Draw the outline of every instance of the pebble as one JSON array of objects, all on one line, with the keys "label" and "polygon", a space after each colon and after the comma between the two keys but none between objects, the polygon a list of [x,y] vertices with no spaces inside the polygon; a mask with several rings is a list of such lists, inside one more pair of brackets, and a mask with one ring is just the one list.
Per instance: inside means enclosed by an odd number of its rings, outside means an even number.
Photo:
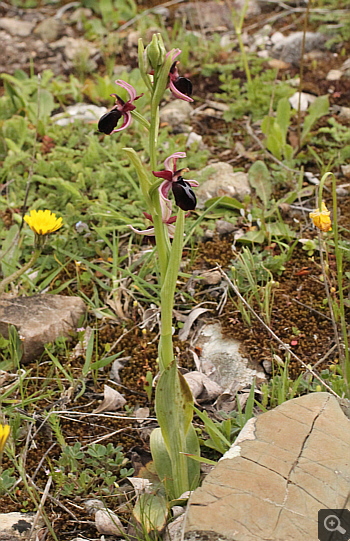
[{"label": "pebble", "polygon": [[192,131],[188,136],[186,144],[186,147],[189,148],[194,144],[196,144],[198,145],[198,149],[202,150],[204,148],[203,137],[200,135]]},{"label": "pebble", "polygon": [[[300,101],[300,109],[301,111],[305,111],[308,109],[309,105],[315,101],[316,97],[314,95],[302,92],[301,94]],[[299,92],[296,92],[294,95],[289,98],[289,102],[294,109],[298,111],[299,103]]]},{"label": "pebble", "polygon": [[160,122],[165,123],[169,125],[173,128],[181,129],[182,125],[188,123],[190,118],[190,115],[192,111],[192,106],[188,102],[181,100],[173,100],[160,109]]},{"label": "pebble", "polygon": [[326,80],[331,81],[335,81],[340,80],[343,74],[344,73],[340,70],[336,69],[333,69],[329,71],[326,77]]},{"label": "pebble", "polygon": [[0,19],[0,28],[8,32],[13,36],[26,37],[30,35],[35,27],[35,23],[16,19],[12,18],[4,17]]},{"label": "pebble", "polygon": [[53,17],[48,17],[50,18],[45,19],[38,24],[33,33],[36,34],[43,40],[47,42],[52,42],[56,41],[63,32],[64,27],[60,20]]},{"label": "pebble", "polygon": [[[276,58],[278,58],[286,62],[298,65],[301,58],[303,37],[303,32],[299,30],[282,39],[279,35],[277,41],[272,50],[272,55]],[[305,37],[305,53],[308,53],[313,50],[323,50],[326,40],[325,35],[318,32],[306,32]]]}]

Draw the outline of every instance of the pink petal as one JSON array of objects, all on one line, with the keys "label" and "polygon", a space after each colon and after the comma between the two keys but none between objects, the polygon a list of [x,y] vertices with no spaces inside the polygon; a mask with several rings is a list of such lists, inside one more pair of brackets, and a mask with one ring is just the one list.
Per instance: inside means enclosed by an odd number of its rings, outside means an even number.
[{"label": "pink petal", "polygon": [[172,204],[170,200],[163,196],[162,189],[162,184],[158,189],[160,197],[160,203],[162,215],[162,222],[164,223],[168,223],[168,221],[171,215],[172,211]]},{"label": "pink petal", "polygon": [[199,185],[199,183],[198,182],[194,180],[190,180],[184,179],[189,185],[190,183],[190,186],[194,187],[198,187]]},{"label": "pink petal", "polygon": [[171,170],[168,170],[164,171],[152,171],[153,175],[158,178],[162,178],[168,182],[172,182],[173,176],[172,172]]},{"label": "pink petal", "polygon": [[[172,61],[174,61],[176,57],[180,54],[181,54],[182,51],[179,49],[174,49],[172,59]],[[168,58],[168,57],[172,52],[173,51],[170,51],[166,54],[166,58]]]},{"label": "pink petal", "polygon": [[133,101],[134,101],[137,96],[137,93],[133,86],[126,82],[122,80],[116,80],[115,83],[116,84],[126,89],[130,96],[130,100]]},{"label": "pink petal", "polygon": [[139,230],[135,229],[132,225],[128,225],[129,228],[135,233],[140,234],[146,236],[153,236],[155,235],[155,231],[154,227],[146,229],[147,230]]},{"label": "pink petal", "polygon": [[175,225],[169,224],[167,224],[167,228],[168,232],[170,238],[174,238],[175,232]]},{"label": "pink petal", "polygon": [[[170,156],[164,161],[164,165],[166,170],[175,172],[176,170],[176,160],[179,158],[184,158],[186,157],[186,153],[184,152],[176,152]],[[173,160],[173,169],[171,166],[171,160]]]},{"label": "pink petal", "polygon": [[159,191],[163,199],[170,202],[170,201],[167,197],[168,194],[172,184],[171,182],[165,180],[159,187]]},{"label": "pink petal", "polygon": [[169,86],[172,93],[175,97],[183,100],[184,101],[191,102],[195,101],[192,98],[180,92],[174,85],[172,80],[170,78],[170,84]]},{"label": "pink petal", "polygon": [[111,133],[115,133],[127,128],[130,124],[132,119],[131,114],[130,112],[123,112],[123,122],[122,126],[118,129],[113,130]]}]

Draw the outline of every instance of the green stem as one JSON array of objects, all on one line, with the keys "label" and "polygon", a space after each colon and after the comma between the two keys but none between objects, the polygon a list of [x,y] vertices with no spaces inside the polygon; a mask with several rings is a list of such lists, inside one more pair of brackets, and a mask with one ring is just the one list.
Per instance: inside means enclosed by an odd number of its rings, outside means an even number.
[{"label": "green stem", "polygon": [[151,170],[155,171],[157,167],[157,146],[159,123],[159,108],[157,104],[152,97],[151,106],[151,120],[149,134],[149,149]]},{"label": "green stem", "polygon": [[330,175],[332,178],[333,214],[333,228],[335,252],[337,267],[337,276],[339,300],[340,317],[345,351],[345,362],[341,359],[343,374],[345,380],[348,386],[350,382],[350,365],[348,341],[347,328],[345,317],[344,297],[343,290],[343,272],[342,253],[339,247],[339,237],[337,215],[336,179],[333,173],[327,171],[323,176],[320,182],[319,189],[319,210],[322,211],[322,196],[323,188],[326,180]]},{"label": "green stem", "polygon": [[9,276],[1,281],[0,284],[0,295],[3,293],[7,285],[16,280],[33,265],[38,258],[41,252],[41,248],[35,250],[29,262]]},{"label": "green stem", "polygon": [[241,28],[236,27],[235,29],[240,49],[242,55],[242,59],[244,68],[246,74],[247,80],[248,85],[251,86],[252,85],[252,81],[249,67],[246,53],[241,35]]},{"label": "green stem", "polygon": [[182,256],[184,225],[185,214],[183,210],[179,209],[176,224],[175,233],[172,245],[165,279],[162,285],[161,294],[161,338],[159,348],[160,355],[159,359],[161,371],[169,365],[173,359],[172,336],[172,322],[173,302],[178,274]]}]

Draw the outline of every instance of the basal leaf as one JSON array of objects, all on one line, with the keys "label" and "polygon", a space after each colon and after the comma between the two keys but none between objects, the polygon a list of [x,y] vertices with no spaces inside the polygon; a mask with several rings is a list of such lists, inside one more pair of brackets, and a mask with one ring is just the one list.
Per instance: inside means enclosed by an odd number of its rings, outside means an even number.
[{"label": "basal leaf", "polygon": [[258,196],[261,200],[266,208],[268,207],[271,195],[271,181],[269,172],[264,162],[258,160],[253,164],[249,170],[249,182],[251,186],[255,189]]}]

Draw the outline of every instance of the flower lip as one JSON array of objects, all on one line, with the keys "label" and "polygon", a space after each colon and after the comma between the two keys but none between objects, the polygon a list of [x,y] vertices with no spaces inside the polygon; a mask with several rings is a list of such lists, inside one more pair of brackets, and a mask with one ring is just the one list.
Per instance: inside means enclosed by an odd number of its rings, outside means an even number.
[{"label": "flower lip", "polygon": [[115,108],[110,111],[104,114],[100,119],[98,123],[98,128],[99,132],[109,135],[111,134],[117,125],[118,121],[122,117],[122,113]]},{"label": "flower lip", "polygon": [[180,176],[177,181],[172,183],[172,189],[176,203],[182,210],[187,211],[194,210],[196,206],[197,202],[194,192],[191,187],[190,183],[186,181]]}]

